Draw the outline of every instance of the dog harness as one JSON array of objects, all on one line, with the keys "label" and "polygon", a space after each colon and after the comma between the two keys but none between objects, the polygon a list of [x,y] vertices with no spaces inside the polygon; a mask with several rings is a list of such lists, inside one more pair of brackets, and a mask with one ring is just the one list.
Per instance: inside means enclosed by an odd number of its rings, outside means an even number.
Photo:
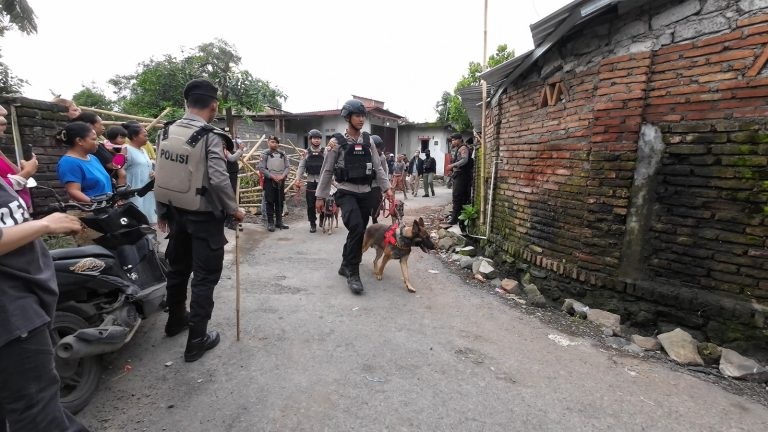
[{"label": "dog harness", "polygon": [[384,234],[384,244],[387,245],[387,244],[391,245],[393,249],[392,258],[399,259],[409,254],[413,245],[412,239],[406,237],[403,232],[405,225],[400,226],[399,229],[397,224],[393,224]]}]

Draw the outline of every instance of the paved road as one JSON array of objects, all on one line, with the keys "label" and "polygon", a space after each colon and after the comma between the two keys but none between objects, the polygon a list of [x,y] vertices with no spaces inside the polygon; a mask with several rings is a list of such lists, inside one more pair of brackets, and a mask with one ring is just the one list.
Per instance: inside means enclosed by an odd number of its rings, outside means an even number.
[{"label": "paved road", "polygon": [[[363,296],[353,296],[337,273],[345,229],[328,236],[307,233],[306,222],[293,221],[291,229],[270,234],[257,225],[247,226],[241,236],[243,296],[241,342],[234,341],[234,272],[218,286],[212,326],[223,332],[222,344],[196,363],[186,364],[181,359],[186,336],[163,337],[164,313],[147,320],[130,345],[112,358],[96,399],[78,416],[95,431],[515,431],[753,431],[768,430],[768,409],[656,362],[609,353],[590,340],[568,337],[575,345],[561,346],[548,337],[561,334],[534,318],[491,298],[485,292],[467,287],[461,279],[443,267],[437,258],[417,251],[409,263],[418,294],[408,294],[400,281],[399,266],[391,262],[381,282],[374,281],[371,270],[372,250],[364,257],[363,278],[367,290]],[[441,189],[437,198],[408,200],[407,213],[414,214],[418,205],[447,204],[451,192]],[[133,365],[132,372],[121,374],[125,364]]]}]

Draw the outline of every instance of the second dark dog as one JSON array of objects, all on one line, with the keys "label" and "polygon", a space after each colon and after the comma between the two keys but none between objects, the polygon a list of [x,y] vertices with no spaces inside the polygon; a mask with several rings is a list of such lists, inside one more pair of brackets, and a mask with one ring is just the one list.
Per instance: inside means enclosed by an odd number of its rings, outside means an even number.
[{"label": "second dark dog", "polygon": [[333,220],[337,229],[339,225],[339,209],[333,196],[325,199],[323,210],[319,216],[320,225],[323,233],[332,234],[333,228]]}]

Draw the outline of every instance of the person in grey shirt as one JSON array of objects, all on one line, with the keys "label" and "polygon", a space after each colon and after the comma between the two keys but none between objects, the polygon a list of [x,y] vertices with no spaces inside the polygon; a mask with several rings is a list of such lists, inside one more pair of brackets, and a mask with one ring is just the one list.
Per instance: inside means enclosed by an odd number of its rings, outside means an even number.
[{"label": "person in grey shirt", "polygon": [[322,167],[321,174],[316,193],[316,210],[322,211],[324,200],[329,196],[333,178],[338,183],[335,199],[342,212],[342,219],[348,233],[342,253],[342,262],[338,273],[347,278],[347,286],[353,294],[362,294],[364,288],[359,275],[359,268],[362,258],[362,247],[364,234],[371,212],[371,181],[376,179],[380,188],[389,199],[393,199],[390,184],[383,169],[382,164],[367,132],[362,132],[367,113],[364,105],[358,100],[353,99],[346,102],[342,108],[341,115],[348,123],[345,135],[336,133],[329,142],[328,150]]},{"label": "person in grey shirt", "polygon": [[[155,197],[157,202],[158,226],[162,232],[170,232],[166,255],[170,268],[167,274],[167,304],[169,313],[165,328],[166,336],[174,336],[190,326],[184,356],[186,362],[195,362],[220,342],[219,332],[207,328],[214,307],[213,292],[220,279],[224,261],[224,247],[227,241],[224,231],[224,219],[230,214],[238,223],[244,219],[245,213],[238,206],[227,172],[224,148],[232,145],[230,135],[208,124],[218,112],[217,88],[208,80],[196,79],[189,82],[184,90],[187,111],[182,119],[166,125],[162,132],[158,147],[155,183]],[[192,275],[190,313],[185,311],[190,276]]]},{"label": "person in grey shirt", "polygon": [[259,165],[259,170],[264,179],[263,191],[266,202],[268,226],[268,231],[274,232],[275,228],[284,229],[290,228],[282,222],[283,214],[283,205],[285,200],[284,185],[290,170],[290,164],[287,156],[284,151],[279,150],[279,138],[275,136],[270,136],[268,140],[269,149],[263,152]]},{"label": "person in grey shirt", "polygon": [[309,148],[299,164],[297,172],[297,188],[302,187],[303,175],[307,173],[306,184],[306,193],[307,215],[310,226],[310,233],[316,233],[317,212],[315,208],[316,192],[318,182],[320,178],[320,174],[325,156],[325,149],[321,146],[322,142],[322,133],[316,129],[312,129],[309,133]]}]

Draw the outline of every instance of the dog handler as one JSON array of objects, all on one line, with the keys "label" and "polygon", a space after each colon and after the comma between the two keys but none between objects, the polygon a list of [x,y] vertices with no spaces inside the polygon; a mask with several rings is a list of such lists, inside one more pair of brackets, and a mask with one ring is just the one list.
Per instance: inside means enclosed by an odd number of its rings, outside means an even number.
[{"label": "dog handler", "polygon": [[362,257],[362,246],[364,234],[371,212],[371,201],[370,196],[372,180],[376,179],[380,188],[388,198],[393,199],[389,182],[382,167],[382,163],[375,148],[371,143],[370,134],[362,131],[367,113],[362,101],[351,99],[342,106],[341,115],[348,123],[345,135],[335,134],[329,143],[329,147],[322,168],[316,194],[316,210],[322,211],[324,200],[329,196],[332,181],[334,177],[338,184],[335,199],[342,212],[342,220],[348,232],[342,255],[342,262],[338,274],[347,277],[348,288],[355,294],[361,294],[364,290],[359,274],[359,267]]},{"label": "dog handler", "polygon": [[316,224],[317,220],[317,213],[315,207],[315,202],[316,198],[315,194],[325,156],[325,150],[321,145],[322,133],[316,129],[312,129],[309,133],[310,146],[307,150],[307,154],[300,162],[298,167],[297,176],[298,181],[297,187],[301,187],[304,173],[307,173],[307,187],[306,192],[307,216],[310,223],[310,233],[315,233],[317,228]]}]

